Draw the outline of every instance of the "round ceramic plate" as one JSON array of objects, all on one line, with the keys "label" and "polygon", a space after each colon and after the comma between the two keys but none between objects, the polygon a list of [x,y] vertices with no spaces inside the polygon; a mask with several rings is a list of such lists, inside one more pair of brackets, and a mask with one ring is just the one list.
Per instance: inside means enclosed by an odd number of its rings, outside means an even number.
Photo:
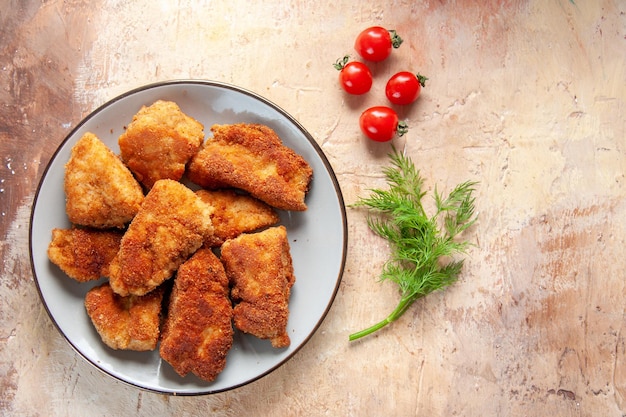
[{"label": "round ceramic plate", "polygon": [[[59,330],[80,355],[98,368],[115,378],[145,390],[178,395],[195,395],[219,392],[239,387],[266,375],[286,362],[311,338],[329,310],[339,286],[345,262],[347,243],[346,213],[340,189],[329,162],[310,134],[292,117],[276,105],[253,93],[227,84],[204,81],[172,81],[145,86],[126,93],[103,105],[83,120],[67,137],[53,156],[38,187],[33,206],[30,225],[30,242],[31,262],[39,292],[49,314]],[[296,281],[291,293],[288,330],[292,345],[284,349],[274,349],[268,341],[237,332],[223,372],[212,382],[205,382],[192,375],[181,377],[159,356],[158,349],[151,352],[115,351],[102,343],[86,313],[83,303],[86,291],[102,282],[78,283],[67,276],[47,259],[47,249],[53,228],[67,228],[71,226],[65,213],[65,198],[63,190],[64,166],[69,159],[71,148],[85,132],[91,131],[115,152],[119,154],[118,137],[142,105],[149,105],[159,99],[175,101],[182,111],[204,124],[206,134],[212,124],[261,123],[273,128],[286,145],[304,157],[313,169],[314,176],[306,201],[308,208],[305,212],[280,212],[281,222],[287,228]]]}]

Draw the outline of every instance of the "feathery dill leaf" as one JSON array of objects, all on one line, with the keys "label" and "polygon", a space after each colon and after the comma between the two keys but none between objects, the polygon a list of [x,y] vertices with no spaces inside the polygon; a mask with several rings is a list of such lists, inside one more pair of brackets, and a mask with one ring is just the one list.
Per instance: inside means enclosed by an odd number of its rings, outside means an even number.
[{"label": "feathery dill leaf", "polygon": [[389,242],[391,249],[390,259],[384,264],[380,279],[394,282],[399,286],[401,298],[398,304],[391,314],[383,320],[368,328],[350,335],[349,340],[355,340],[373,333],[398,319],[417,299],[455,283],[463,267],[463,259],[454,259],[454,256],[465,252],[469,244],[465,241],[459,241],[456,237],[476,222],[473,193],[477,182],[467,181],[458,185],[445,197],[435,188],[434,193],[434,214],[428,217],[421,200],[427,193],[422,190],[424,181],[411,159],[392,148],[390,155],[391,164],[383,169],[388,189],[373,189],[369,197],[359,199],[352,207],[362,207],[368,210],[368,225],[372,231]]}]

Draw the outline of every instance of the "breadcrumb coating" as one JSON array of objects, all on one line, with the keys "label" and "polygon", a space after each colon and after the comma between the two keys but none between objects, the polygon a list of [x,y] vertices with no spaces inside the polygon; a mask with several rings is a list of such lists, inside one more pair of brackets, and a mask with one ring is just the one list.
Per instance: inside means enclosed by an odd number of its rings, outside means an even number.
[{"label": "breadcrumb coating", "polygon": [[117,156],[93,133],[87,132],[81,138],[72,148],[70,159],[65,166],[64,188],[66,196],[66,212],[70,221],[75,224],[97,228],[123,228],[130,222],[139,209],[144,197],[142,189],[129,170]]},{"label": "breadcrumb coating", "polygon": [[253,196],[278,209],[301,211],[306,210],[305,198],[313,174],[311,168],[304,158],[282,144],[281,140],[271,128],[263,125],[242,123],[230,125],[215,125],[211,127],[213,137],[208,138],[197,154],[192,158],[187,171],[189,179],[202,187],[210,189],[223,188],[237,188],[247,191]]},{"label": "breadcrumb coating", "polygon": [[233,190],[199,190],[195,192],[203,201],[212,206],[214,210],[211,217],[214,228],[214,236],[211,242],[204,242],[210,246],[220,246],[226,239],[231,239],[245,232],[252,232],[271,225],[278,223],[280,219],[277,213],[272,207],[261,201],[248,195],[238,193]]},{"label": "breadcrumb coating", "polygon": [[229,284],[222,264],[209,248],[204,248],[199,250],[179,268],[170,297],[167,317],[164,324],[160,346],[160,356],[170,364],[179,375],[184,376],[191,372],[203,380],[213,381],[226,365],[226,356],[233,343],[232,306],[229,297]]},{"label": "breadcrumb coating", "polygon": [[104,276],[108,276],[109,265],[119,250],[120,242],[123,235],[123,231],[80,228],[62,229],[54,228],[52,232],[52,239],[47,249],[48,258],[71,278],[81,282],[96,280]]},{"label": "breadcrumb coating", "polygon": [[233,313],[235,327],[244,332],[249,333],[263,339],[270,339],[272,346],[278,348],[290,346],[290,339],[286,329],[288,321],[290,292],[295,279],[285,226],[276,226],[257,233],[241,235],[224,243],[221,250],[221,258],[232,287],[231,297],[235,305]]},{"label": "breadcrumb coating", "polygon": [[198,150],[204,140],[204,126],[198,121],[183,113],[177,104],[171,101],[159,100],[148,106],[143,106],[134,116],[132,121],[118,140],[122,159],[146,189],[150,189],[157,180],[164,179],[180,180],[184,173],[186,164]]},{"label": "breadcrumb coating", "polygon": [[164,290],[160,288],[144,296],[133,296],[123,297],[114,293],[109,284],[105,283],[88,291],[84,302],[87,313],[103,342],[112,349],[142,351],[155,350],[160,334],[160,320]]},{"label": "breadcrumb coating", "polygon": [[211,218],[212,208],[201,200],[194,192],[181,183],[171,180],[158,180],[146,196],[139,211],[129,226],[121,241],[119,252],[111,263],[109,279],[113,290],[120,295],[142,295],[149,292],[171,277],[178,267],[202,245],[204,241],[211,239],[213,232]]}]

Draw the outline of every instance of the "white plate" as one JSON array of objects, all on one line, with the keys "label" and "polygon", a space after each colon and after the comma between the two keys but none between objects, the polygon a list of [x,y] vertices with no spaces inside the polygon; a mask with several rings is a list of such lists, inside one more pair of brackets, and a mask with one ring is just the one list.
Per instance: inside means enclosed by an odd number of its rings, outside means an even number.
[{"label": "white plate", "polygon": [[[43,303],[56,326],[78,353],[98,368],[115,378],[146,390],[177,395],[195,395],[219,392],[242,386],[271,372],[291,358],[312,336],[328,312],[338,290],[345,263],[347,244],[346,214],[341,192],[331,166],[322,151],[307,131],[292,117],[270,101],[243,89],[217,82],[180,80],[149,85],[126,93],[103,105],[87,117],[70,133],[51,159],[37,190],[32,210],[30,226],[30,248],[32,268]],[[63,190],[64,165],[69,159],[71,148],[85,132],[92,131],[115,152],[119,154],[118,137],[142,105],[149,105],[159,99],[175,101],[184,112],[204,124],[206,134],[213,123],[262,123],[274,129],[285,144],[304,157],[313,169],[314,176],[306,201],[309,209],[303,212],[280,212],[281,222],[287,227],[296,278],[291,294],[288,330],[291,340],[290,348],[273,349],[269,342],[236,332],[233,346],[228,355],[226,367],[214,382],[207,383],[190,374],[183,378],[176,374],[167,362],[161,360],[157,351],[149,352],[114,351],[103,344],[87,316],[83,303],[85,293],[99,282],[79,283],[69,278],[47,259],[47,251],[53,228],[69,228],[70,224],[65,213],[65,198]]]}]

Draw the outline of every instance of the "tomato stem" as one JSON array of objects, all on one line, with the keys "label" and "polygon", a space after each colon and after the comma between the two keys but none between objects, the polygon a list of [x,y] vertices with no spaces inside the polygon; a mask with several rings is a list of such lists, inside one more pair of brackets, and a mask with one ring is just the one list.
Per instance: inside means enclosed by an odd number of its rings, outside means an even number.
[{"label": "tomato stem", "polygon": [[426,82],[429,78],[425,76],[418,73],[417,75],[416,73],[416,78],[417,78],[421,86],[424,87]]},{"label": "tomato stem", "polygon": [[397,34],[396,30],[389,30],[389,32],[391,36],[391,40],[393,48],[396,49],[403,43],[403,39]]},{"label": "tomato stem", "polygon": [[350,56],[348,55],[346,55],[342,58],[338,58],[334,64],[333,63],[334,68],[340,71],[345,67],[348,62],[350,58]]},{"label": "tomato stem", "polygon": [[397,136],[400,137],[407,133],[409,129],[408,124],[404,121],[399,121],[398,123],[397,132]]}]

